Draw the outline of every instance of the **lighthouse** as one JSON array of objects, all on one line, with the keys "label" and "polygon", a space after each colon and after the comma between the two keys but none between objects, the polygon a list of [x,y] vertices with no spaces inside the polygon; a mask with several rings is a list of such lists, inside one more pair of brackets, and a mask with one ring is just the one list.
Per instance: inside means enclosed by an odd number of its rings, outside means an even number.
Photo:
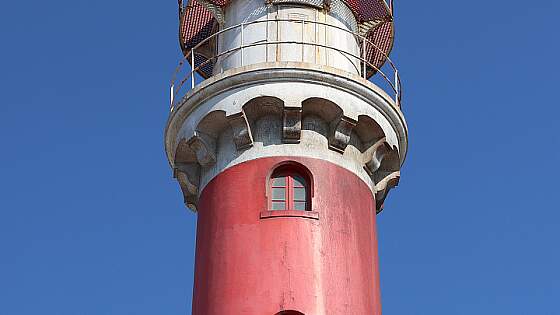
[{"label": "lighthouse", "polygon": [[191,0],[185,3],[179,1],[179,41],[184,56],[172,80],[170,112],[164,136],[166,154],[187,206],[197,217],[195,274],[192,310],[193,315],[281,315],[381,314],[376,223],[376,215],[382,211],[389,191],[398,184],[408,145],[408,130],[401,108],[402,91],[399,71],[389,56],[394,44],[394,4],[383,0]]}]

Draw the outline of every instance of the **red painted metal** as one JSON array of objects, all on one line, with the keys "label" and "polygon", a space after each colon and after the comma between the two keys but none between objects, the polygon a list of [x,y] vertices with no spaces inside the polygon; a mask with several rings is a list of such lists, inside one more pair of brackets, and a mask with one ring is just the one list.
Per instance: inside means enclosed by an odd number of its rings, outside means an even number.
[{"label": "red painted metal", "polygon": [[[296,311],[306,315],[342,314],[363,315],[381,315],[374,198],[368,186],[351,172],[327,161],[308,158],[293,158],[274,157],[257,159],[234,166],[221,173],[206,186],[200,197],[198,217],[193,315],[221,315],[226,314],[273,315],[286,310]],[[307,167],[313,179],[312,211],[296,211],[317,214],[314,218],[289,215],[273,217],[261,215],[268,212],[267,186],[272,169],[288,160],[297,162]]]}]

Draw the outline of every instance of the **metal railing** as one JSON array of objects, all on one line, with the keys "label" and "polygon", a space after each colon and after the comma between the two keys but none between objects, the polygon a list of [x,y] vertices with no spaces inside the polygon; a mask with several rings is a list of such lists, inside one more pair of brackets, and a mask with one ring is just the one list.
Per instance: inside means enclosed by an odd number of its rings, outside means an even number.
[{"label": "metal railing", "polygon": [[[380,75],[392,92],[396,106],[400,107],[402,94],[401,80],[398,69],[388,55],[371,41],[364,36],[357,33],[338,26],[322,22],[293,19],[269,19],[242,23],[225,28],[211,35],[195,46],[190,51],[180,62],[176,69],[171,82],[171,111],[173,111],[177,105],[175,101],[178,97],[184,97],[188,91],[182,92],[187,86],[194,89],[197,84],[196,75],[194,74],[206,66],[213,65],[219,58],[233,54],[235,52],[240,52],[241,58],[241,67],[244,66],[244,54],[245,50],[252,47],[274,45],[292,45],[296,44],[301,45],[302,53],[302,62],[304,62],[304,51],[306,46],[323,48],[329,51],[334,51],[349,59],[354,66],[362,78],[367,79],[368,73],[368,68],[373,70]],[[301,40],[270,40],[267,35],[265,40],[244,44],[244,30],[246,26],[264,23],[277,23],[280,22],[287,22],[301,24],[302,30],[302,36]],[[360,55],[359,56],[347,51],[315,42],[305,41],[304,32],[304,28],[306,24],[320,25],[325,27],[342,31],[353,36],[361,47]],[[225,50],[221,52],[217,52],[211,57],[197,65],[195,63],[195,57],[199,48],[225,33],[240,30],[240,44],[236,47]],[[367,52],[369,48],[373,48],[376,52],[381,54],[386,60],[385,65],[392,73],[392,78],[378,67],[370,62],[367,58]],[[189,61],[191,65],[190,70],[184,76],[180,76],[184,66]],[[352,58],[356,61],[360,62],[361,67],[357,67],[351,60]],[[280,57],[276,54],[276,61],[282,61]],[[190,81],[191,84],[186,84]]]}]

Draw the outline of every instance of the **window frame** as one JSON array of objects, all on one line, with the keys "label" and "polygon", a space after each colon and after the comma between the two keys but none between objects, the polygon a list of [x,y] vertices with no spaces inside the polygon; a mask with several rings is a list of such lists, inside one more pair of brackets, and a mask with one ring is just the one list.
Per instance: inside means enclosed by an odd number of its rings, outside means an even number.
[{"label": "window frame", "polygon": [[[296,169],[288,168],[283,168],[273,172],[270,178],[270,202],[269,209],[272,211],[292,211],[290,210],[299,211],[310,211],[311,200],[309,180]],[[284,189],[284,199],[274,199],[274,189]],[[296,190],[300,190],[304,189],[304,198],[302,199],[297,197]],[[274,203],[284,203],[284,209],[274,209]],[[284,178],[284,185],[276,184],[275,181],[278,178]],[[304,203],[303,209],[299,208],[297,204],[302,205],[300,204]],[[299,183],[303,180],[303,184]],[[297,180],[299,177],[300,181]]]},{"label": "window frame", "polygon": [[[266,201],[265,205],[266,209],[260,213],[260,219],[273,218],[298,217],[318,220],[319,216],[318,212],[313,211],[314,182],[311,172],[304,166],[299,163],[292,161],[288,161],[277,164],[273,167],[266,178]],[[294,203],[300,201],[290,197],[295,193],[293,185],[293,179],[298,177],[302,178],[305,182],[306,193],[305,210],[295,210]],[[273,188],[285,188],[285,200],[273,199]],[[287,179],[285,185],[276,187],[273,183],[274,176],[282,175]],[[285,202],[285,210],[272,210],[273,201]],[[289,193],[290,183],[292,185],[292,189]]]}]

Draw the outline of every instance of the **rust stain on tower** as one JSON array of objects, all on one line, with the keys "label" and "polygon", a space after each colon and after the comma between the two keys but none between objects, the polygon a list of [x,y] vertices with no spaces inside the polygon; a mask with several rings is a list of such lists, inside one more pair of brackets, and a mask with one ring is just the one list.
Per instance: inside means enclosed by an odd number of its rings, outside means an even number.
[{"label": "rust stain on tower", "polygon": [[398,184],[408,145],[407,127],[401,109],[401,84],[397,68],[389,57],[394,37],[393,3],[376,0],[192,0],[186,4],[179,0],[179,40],[185,57],[179,64],[171,85],[171,110],[165,133],[166,154],[189,208],[198,214],[194,291],[192,313],[196,315],[251,314],[268,315],[381,314],[376,227],[376,216],[382,209],[389,190]]}]

